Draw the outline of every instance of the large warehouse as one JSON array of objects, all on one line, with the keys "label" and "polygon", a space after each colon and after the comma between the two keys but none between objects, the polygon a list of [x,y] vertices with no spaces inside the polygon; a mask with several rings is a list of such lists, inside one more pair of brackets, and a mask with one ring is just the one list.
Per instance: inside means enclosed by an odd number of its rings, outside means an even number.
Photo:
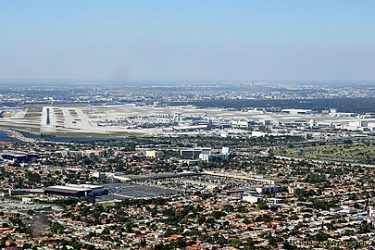
[{"label": "large warehouse", "polygon": [[1,152],[0,154],[0,158],[4,159],[5,160],[13,161],[19,163],[25,163],[37,160],[39,157],[38,155],[33,153],[19,152]]},{"label": "large warehouse", "polygon": [[97,185],[77,184],[67,184],[64,186],[50,186],[46,188],[44,188],[44,193],[46,194],[64,196],[80,197],[93,196],[97,196],[102,195],[107,193],[107,190],[105,190],[104,186]]}]

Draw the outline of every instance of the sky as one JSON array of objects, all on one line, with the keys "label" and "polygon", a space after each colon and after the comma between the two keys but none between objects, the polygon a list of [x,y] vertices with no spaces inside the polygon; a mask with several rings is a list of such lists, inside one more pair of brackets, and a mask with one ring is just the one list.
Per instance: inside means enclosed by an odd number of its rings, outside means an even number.
[{"label": "sky", "polygon": [[122,82],[179,82],[220,81],[224,82],[316,80],[325,81],[375,81],[375,1],[353,0],[226,0],[208,0],[204,1],[192,0],[177,0],[173,1],[145,0],[102,1],[76,0],[34,1],[0,0],[0,80],[68,80]]}]

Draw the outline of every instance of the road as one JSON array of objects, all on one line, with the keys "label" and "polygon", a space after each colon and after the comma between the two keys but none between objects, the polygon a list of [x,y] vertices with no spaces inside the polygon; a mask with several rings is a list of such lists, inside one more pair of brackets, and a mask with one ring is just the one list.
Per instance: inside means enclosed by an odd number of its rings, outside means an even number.
[{"label": "road", "polygon": [[17,131],[11,130],[5,130],[9,135],[9,137],[14,138],[21,141],[29,143],[35,143],[38,141],[36,140],[35,139],[26,137],[21,133]]}]

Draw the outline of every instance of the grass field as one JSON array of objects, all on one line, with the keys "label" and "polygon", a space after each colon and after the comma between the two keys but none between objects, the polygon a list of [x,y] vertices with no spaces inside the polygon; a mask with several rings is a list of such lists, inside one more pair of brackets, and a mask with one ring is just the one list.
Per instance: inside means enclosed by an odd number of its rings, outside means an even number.
[{"label": "grass field", "polygon": [[276,153],[285,156],[310,159],[323,160],[341,161],[348,162],[353,162],[367,164],[375,164],[375,142],[359,142],[361,143],[345,144],[323,145],[300,147],[287,148]]}]

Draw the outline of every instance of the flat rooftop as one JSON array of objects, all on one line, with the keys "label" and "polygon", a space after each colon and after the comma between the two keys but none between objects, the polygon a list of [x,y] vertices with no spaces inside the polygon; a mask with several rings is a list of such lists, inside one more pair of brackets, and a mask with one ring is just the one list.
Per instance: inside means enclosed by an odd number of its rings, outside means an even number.
[{"label": "flat rooftop", "polygon": [[70,193],[84,192],[88,192],[92,190],[89,188],[76,187],[66,186],[61,186],[55,185],[57,186],[50,186],[45,188],[45,189],[43,190],[48,191],[65,192]]}]

